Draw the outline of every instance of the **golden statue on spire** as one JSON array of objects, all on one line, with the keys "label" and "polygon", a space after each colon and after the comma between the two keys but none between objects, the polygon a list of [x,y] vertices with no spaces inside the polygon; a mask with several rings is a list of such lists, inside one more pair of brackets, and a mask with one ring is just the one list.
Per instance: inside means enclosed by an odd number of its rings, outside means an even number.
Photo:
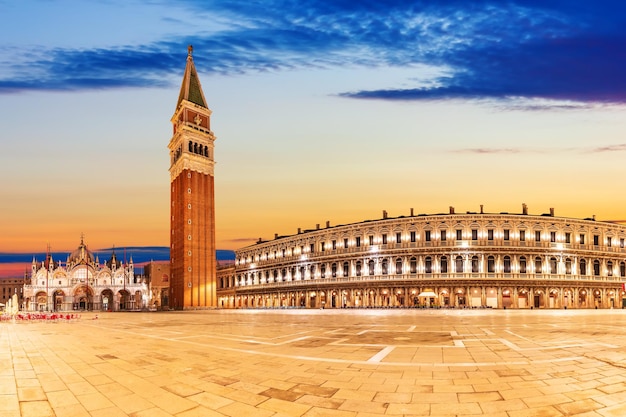
[{"label": "golden statue on spire", "polygon": [[192,45],[188,45],[188,56],[192,56],[193,51],[193,47]]}]

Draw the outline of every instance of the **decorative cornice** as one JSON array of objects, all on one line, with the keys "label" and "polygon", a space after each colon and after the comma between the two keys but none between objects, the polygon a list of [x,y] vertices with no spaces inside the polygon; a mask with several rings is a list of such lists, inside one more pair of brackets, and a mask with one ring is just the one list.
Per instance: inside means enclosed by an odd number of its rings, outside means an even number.
[{"label": "decorative cornice", "polygon": [[185,169],[207,175],[214,176],[214,162],[206,158],[192,154],[184,153],[174,164],[170,169],[170,178],[172,183]]}]

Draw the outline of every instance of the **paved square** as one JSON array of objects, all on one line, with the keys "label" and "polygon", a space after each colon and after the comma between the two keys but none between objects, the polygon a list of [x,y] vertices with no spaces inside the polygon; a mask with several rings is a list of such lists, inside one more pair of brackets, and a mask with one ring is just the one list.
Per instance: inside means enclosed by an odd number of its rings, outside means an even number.
[{"label": "paved square", "polygon": [[626,416],[626,310],[238,310],[143,313],[97,313],[85,313],[79,321],[39,322],[35,321],[1,322],[0,327],[0,416],[181,416],[481,416],[511,417],[534,416]]}]

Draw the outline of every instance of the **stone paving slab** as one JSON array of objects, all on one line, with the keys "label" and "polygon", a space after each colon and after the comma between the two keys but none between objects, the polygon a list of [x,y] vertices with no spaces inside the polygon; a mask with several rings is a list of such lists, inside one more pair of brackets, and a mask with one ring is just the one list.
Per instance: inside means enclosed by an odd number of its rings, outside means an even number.
[{"label": "stone paving slab", "polygon": [[227,310],[144,313],[86,313],[76,322],[1,322],[0,330],[0,417],[83,416],[171,416],[182,417],[205,416],[338,416],[345,417],[392,416],[493,416],[497,417],[548,416],[626,417],[626,310]]}]

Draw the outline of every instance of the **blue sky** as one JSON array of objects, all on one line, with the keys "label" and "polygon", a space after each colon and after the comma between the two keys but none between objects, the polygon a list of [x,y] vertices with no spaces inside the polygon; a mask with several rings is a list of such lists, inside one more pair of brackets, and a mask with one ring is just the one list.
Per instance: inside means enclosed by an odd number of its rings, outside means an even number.
[{"label": "blue sky", "polygon": [[277,234],[285,235],[329,221],[334,224],[380,217],[383,209],[393,216],[416,212],[446,212],[449,205],[474,212],[481,203],[491,212],[519,212],[524,202],[537,214],[556,206],[558,215],[626,219],[621,179],[624,175],[626,76],[626,3],[615,1],[360,1],[89,1],[0,1],[0,110],[4,116],[0,171],[4,189],[1,251],[42,251],[48,242],[59,251],[75,248],[83,231],[91,248],[118,246],[168,246],[169,125],[185,64],[188,43],[194,45],[194,59],[212,114],[216,143],[217,242],[222,249],[234,249]]},{"label": "blue sky", "polygon": [[335,92],[346,97],[392,100],[537,98],[621,104],[624,100],[626,59],[624,50],[626,5],[618,1],[472,1],[391,1],[387,2],[319,1],[288,2],[284,1],[172,1],[131,2],[114,1],[48,1],[2,2],[3,22],[1,31],[4,41],[0,89],[4,93],[31,91],[105,89],[131,87],[147,88],[168,86],[171,81],[164,75],[176,75],[180,70],[180,44],[193,43],[203,58],[203,73],[240,74],[262,71],[281,71],[316,68],[399,68],[416,67],[415,76],[401,79],[394,85]]}]

